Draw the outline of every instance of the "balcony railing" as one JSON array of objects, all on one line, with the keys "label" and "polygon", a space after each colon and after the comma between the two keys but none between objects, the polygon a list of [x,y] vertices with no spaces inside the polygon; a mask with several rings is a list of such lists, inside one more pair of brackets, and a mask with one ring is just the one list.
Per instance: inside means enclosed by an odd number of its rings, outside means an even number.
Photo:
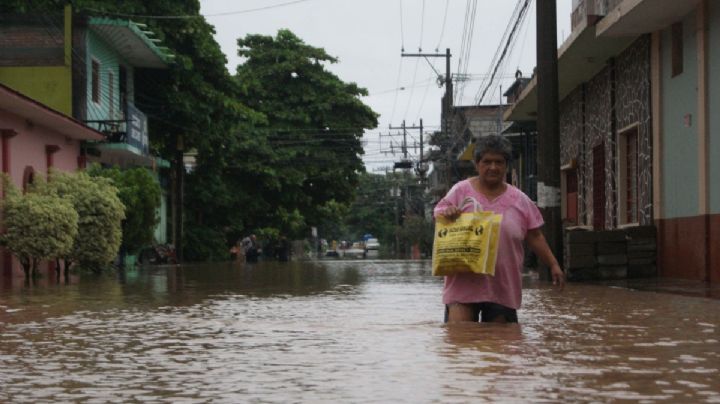
[{"label": "balcony railing", "polygon": [[109,120],[89,120],[85,122],[106,135],[106,139],[108,143],[125,143],[138,149],[145,155],[149,154],[149,142],[147,126],[147,118],[145,114],[139,110],[132,104],[128,102],[127,106],[125,119]]}]

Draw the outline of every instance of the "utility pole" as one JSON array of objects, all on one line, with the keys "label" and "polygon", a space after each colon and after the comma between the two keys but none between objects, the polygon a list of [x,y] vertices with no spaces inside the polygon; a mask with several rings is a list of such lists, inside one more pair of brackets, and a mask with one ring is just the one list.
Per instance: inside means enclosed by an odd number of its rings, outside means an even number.
[{"label": "utility pole", "polygon": [[[434,67],[427,58],[432,57],[444,57],[446,64],[446,72],[444,77],[445,93],[442,99],[442,105],[441,118],[443,131],[449,140],[451,128],[450,129],[451,115],[453,107],[453,88],[451,70],[451,53],[449,48],[446,48],[446,52],[444,54],[440,53],[427,53],[429,54],[419,53],[414,54],[401,52],[401,57],[423,57],[439,77],[443,77],[435,69]],[[452,142],[449,141],[448,146],[448,160],[447,179],[449,185],[451,169],[450,170]],[[421,131],[421,144],[422,142],[422,129]]]},{"label": "utility pole", "polygon": [[[537,185],[538,205],[543,215],[545,222],[544,232],[549,245],[559,262],[562,262],[562,253],[563,249],[560,204],[560,166],[559,135],[559,104],[557,50],[557,33],[556,0],[538,0],[536,4],[537,76],[538,100],[538,117],[537,121],[538,137],[537,146],[538,178]],[[546,280],[550,278],[549,268],[545,268],[540,274],[541,278]]]},{"label": "utility pole", "polygon": [[424,148],[423,141],[423,122],[421,118],[419,127],[420,133],[420,153],[419,151],[420,156],[420,160],[419,161],[421,165],[423,161],[423,146]]},{"label": "utility pole", "polygon": [[388,129],[393,130],[402,129],[403,139],[402,149],[404,158],[403,159],[404,161],[408,161],[407,150],[407,130],[420,130],[420,162],[422,162],[423,154],[423,126],[422,119],[420,119],[420,126],[407,126],[405,120],[403,120],[402,125],[398,127],[394,127],[390,124]]}]

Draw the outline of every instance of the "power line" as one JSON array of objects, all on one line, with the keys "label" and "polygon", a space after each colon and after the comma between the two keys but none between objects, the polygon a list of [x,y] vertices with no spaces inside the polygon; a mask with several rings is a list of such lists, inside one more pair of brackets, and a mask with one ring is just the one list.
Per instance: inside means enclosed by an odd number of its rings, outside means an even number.
[{"label": "power line", "polygon": [[435,51],[438,52],[441,43],[444,35],[447,17],[449,5],[449,0],[446,0],[446,2],[443,20],[440,36],[438,40],[437,47],[436,45]]},{"label": "power line", "polygon": [[234,15],[250,13],[288,6],[308,1],[310,0],[295,0],[273,5],[249,9],[211,14],[185,15],[145,15],[121,13],[112,13],[97,9],[87,8],[86,10],[94,12],[99,14],[134,18],[157,19],[190,19],[208,17],[213,17]]},{"label": "power line", "polygon": [[477,105],[481,104],[486,94],[492,83],[499,68],[502,64],[508,50],[512,45],[516,36],[515,34],[519,25],[523,22],[530,2],[530,0],[524,0],[522,7],[509,34],[506,42],[497,62],[494,67],[488,85],[482,90],[482,94],[476,98],[476,103]]},{"label": "power line", "polygon": [[418,48],[421,53],[422,51],[422,46],[424,29],[424,25],[425,5],[425,0],[423,0],[422,3],[421,14],[420,35],[419,46]]}]

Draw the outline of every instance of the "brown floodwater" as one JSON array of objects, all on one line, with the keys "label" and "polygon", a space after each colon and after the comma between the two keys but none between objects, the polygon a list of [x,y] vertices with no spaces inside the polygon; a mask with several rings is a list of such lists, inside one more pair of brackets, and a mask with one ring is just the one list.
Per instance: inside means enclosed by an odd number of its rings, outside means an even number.
[{"label": "brown floodwater", "polygon": [[0,402],[293,402],[601,402],[629,400],[643,402],[720,402],[720,300],[659,293],[598,285],[572,284],[562,293],[530,277],[526,277],[519,325],[475,324],[443,325],[442,280],[431,276],[428,261],[375,261],[262,263],[244,266],[225,264],[140,269],[120,275],[82,276],[67,284],[44,283],[0,290]]}]

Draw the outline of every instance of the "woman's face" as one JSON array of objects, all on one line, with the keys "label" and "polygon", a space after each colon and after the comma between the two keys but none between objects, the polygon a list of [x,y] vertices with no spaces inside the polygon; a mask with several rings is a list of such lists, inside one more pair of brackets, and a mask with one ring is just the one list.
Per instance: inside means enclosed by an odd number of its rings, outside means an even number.
[{"label": "woman's face", "polygon": [[488,152],[483,155],[481,160],[476,163],[476,167],[480,181],[489,186],[493,186],[501,184],[505,179],[507,172],[507,162],[505,158],[502,154],[493,152]]}]

